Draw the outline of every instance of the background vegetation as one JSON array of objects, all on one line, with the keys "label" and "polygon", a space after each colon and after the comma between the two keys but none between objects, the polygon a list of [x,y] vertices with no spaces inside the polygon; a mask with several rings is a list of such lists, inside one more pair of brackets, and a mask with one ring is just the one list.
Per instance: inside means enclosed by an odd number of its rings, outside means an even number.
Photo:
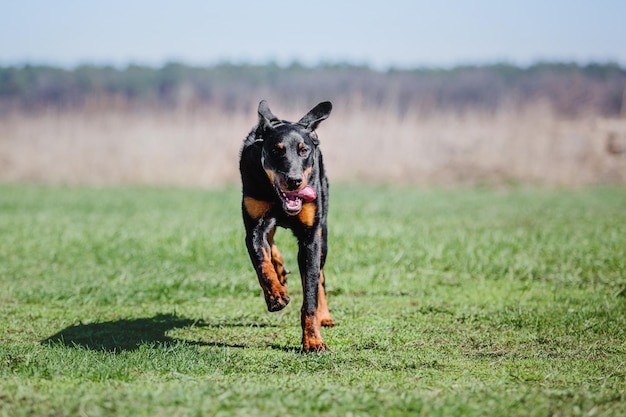
[{"label": "background vegetation", "polygon": [[503,106],[521,107],[545,100],[557,114],[571,116],[591,114],[613,116],[625,113],[626,70],[616,64],[539,63],[526,67],[502,64],[480,66],[462,66],[449,69],[392,69],[388,71],[377,71],[366,67],[347,64],[323,64],[316,67],[306,67],[296,63],[286,67],[274,65],[236,65],[227,63],[210,67],[193,67],[178,63],[169,63],[160,68],[132,65],[122,68],[85,65],[70,69],[42,66],[0,67],[0,110],[23,109],[31,110],[51,106],[63,108],[80,108],[93,99],[116,99],[129,104],[171,109],[183,106],[207,106],[229,112],[252,111],[255,104],[249,98],[263,96],[288,106],[299,105],[330,99],[341,105],[350,104],[359,108],[392,110],[402,115],[413,112],[479,109],[493,111]]},{"label": "background vegetation", "polygon": [[333,116],[320,127],[322,146],[333,181],[358,181],[428,185],[525,183],[571,186],[626,182],[626,69],[614,64],[592,64],[540,63],[525,68],[505,64],[470,67],[377,71],[361,66],[334,64],[306,67],[296,63],[288,67],[222,64],[211,67],[194,67],[173,63],[156,68],[133,65],[124,68],[85,66],[70,69],[30,66],[0,68],[0,180],[84,184],[132,184],[210,186],[238,183],[237,160],[242,140],[256,121],[256,106],[261,99],[268,99],[275,113],[288,120],[296,120],[321,100],[333,100]]}]

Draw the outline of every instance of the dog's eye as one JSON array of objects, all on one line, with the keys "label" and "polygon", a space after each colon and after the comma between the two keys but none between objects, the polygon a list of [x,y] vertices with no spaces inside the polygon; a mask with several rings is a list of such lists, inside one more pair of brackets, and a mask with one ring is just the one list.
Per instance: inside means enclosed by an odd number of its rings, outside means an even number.
[{"label": "dog's eye", "polygon": [[284,154],[285,153],[285,149],[284,145],[280,144],[275,147],[271,149],[271,153],[275,156],[279,156]]},{"label": "dog's eye", "polygon": [[303,157],[306,157],[309,153],[309,149],[306,147],[300,147],[298,151],[299,155]]}]

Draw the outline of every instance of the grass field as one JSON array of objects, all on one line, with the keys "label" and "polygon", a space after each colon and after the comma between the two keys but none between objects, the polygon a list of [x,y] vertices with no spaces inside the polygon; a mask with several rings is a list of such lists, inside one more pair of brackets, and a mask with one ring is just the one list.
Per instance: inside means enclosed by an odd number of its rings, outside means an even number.
[{"label": "grass field", "polygon": [[[302,297],[296,272],[290,280],[292,304],[279,313],[268,313],[244,247],[237,188],[210,191],[168,188],[91,188],[0,184],[0,416],[61,416],[362,415],[617,416],[626,414],[626,188],[606,187],[570,190],[512,189],[425,189],[351,185],[331,186],[330,250],[326,271],[329,305],[338,327],[322,330],[331,353],[301,355],[299,309]],[[287,231],[276,235],[289,267],[295,269],[295,243]]]}]

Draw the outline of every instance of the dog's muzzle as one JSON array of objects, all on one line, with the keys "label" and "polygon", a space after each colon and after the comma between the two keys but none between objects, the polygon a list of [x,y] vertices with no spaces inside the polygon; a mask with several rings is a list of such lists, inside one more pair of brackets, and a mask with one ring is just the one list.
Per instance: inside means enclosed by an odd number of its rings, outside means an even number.
[{"label": "dog's muzzle", "polygon": [[284,191],[277,187],[277,193],[281,200],[283,205],[283,210],[290,215],[297,215],[302,210],[303,202],[313,202],[316,198],[316,192],[309,184],[302,189],[294,191]]}]

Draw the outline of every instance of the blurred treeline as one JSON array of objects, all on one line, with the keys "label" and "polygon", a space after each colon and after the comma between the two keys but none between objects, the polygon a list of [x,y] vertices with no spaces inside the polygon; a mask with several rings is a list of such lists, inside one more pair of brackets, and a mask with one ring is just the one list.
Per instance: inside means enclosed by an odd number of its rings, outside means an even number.
[{"label": "blurred treeline", "polygon": [[249,111],[259,98],[277,99],[285,106],[298,105],[328,99],[367,109],[383,109],[401,115],[414,111],[460,111],[475,109],[490,111],[506,106],[514,108],[539,101],[548,103],[556,113],[565,116],[592,114],[612,116],[626,113],[626,69],[617,64],[539,63],[526,67],[503,64],[476,66],[463,66],[447,69],[418,69],[378,71],[368,67],[345,64],[324,64],[308,67],[295,63],[285,67],[274,64],[258,65],[238,65],[226,63],[207,67],[190,66],[178,63],[168,63],[159,68],[136,65],[123,67],[83,65],[72,69],[32,65],[0,67],[0,113],[19,111],[32,112],[52,107],[71,110],[95,103],[161,109],[199,108],[214,107],[224,111]]}]

